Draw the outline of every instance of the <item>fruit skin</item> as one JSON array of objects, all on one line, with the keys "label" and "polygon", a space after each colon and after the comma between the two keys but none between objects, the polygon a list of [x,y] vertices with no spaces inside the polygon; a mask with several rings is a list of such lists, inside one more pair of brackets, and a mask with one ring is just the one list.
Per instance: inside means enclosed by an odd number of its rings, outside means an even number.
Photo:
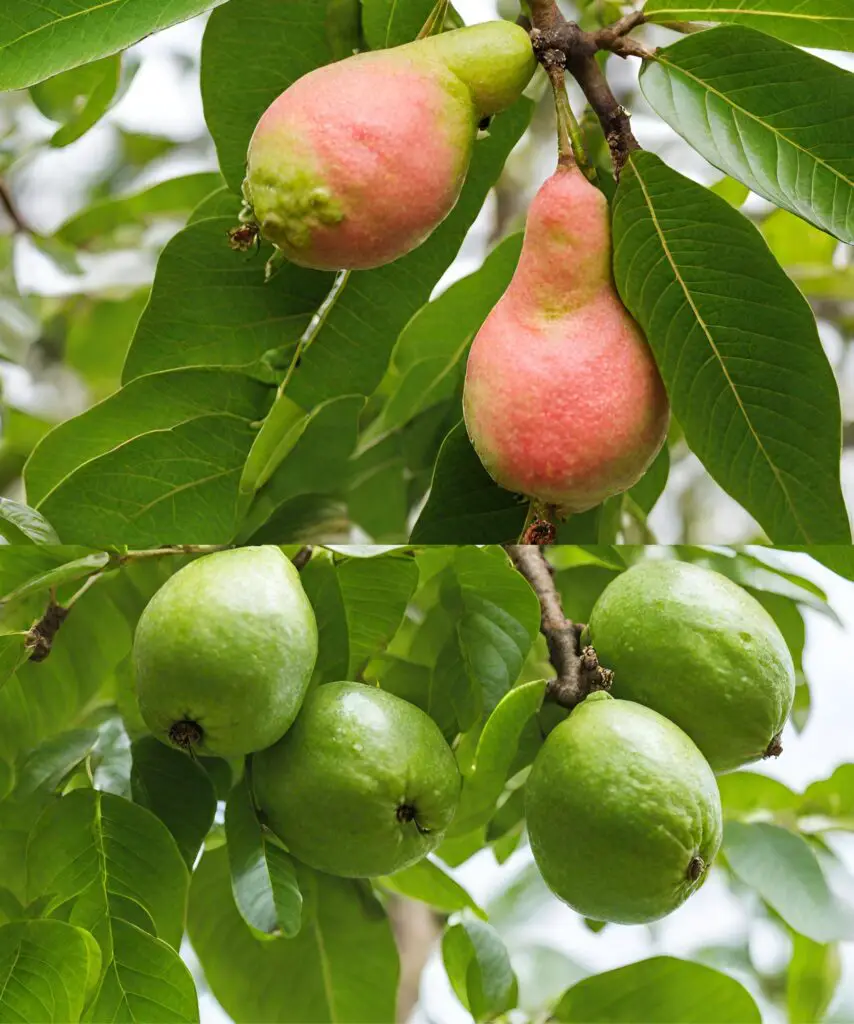
[{"label": "fruit skin", "polygon": [[561,165],[542,187],[530,207],[521,257],[510,285],[481,328],[470,350],[464,390],[464,414],[469,436],[487,471],[500,486],[558,507],[565,514],[581,512],[632,486],[649,466],[665,439],[670,414],[666,393],[651,352],[639,328],[621,302],[612,281],[610,221],[606,199],[575,166]]},{"label": "fruit skin", "polygon": [[615,671],[612,694],[650,706],[677,724],[694,740],[716,772],[724,772],[761,758],[781,731],[792,707],[795,685],[794,668],[788,647],[774,620],[752,596],[723,575],[696,565],[675,561],[643,561],[612,581],[600,596],[590,616],[588,634],[602,664]]},{"label": "fruit skin", "polygon": [[299,860],[327,873],[351,877],[367,877],[393,873],[421,859],[439,844],[455,813],[462,782],[452,753],[434,720],[414,705],[380,689],[357,683],[341,682],[322,685],[310,695],[293,728],[275,746],[252,759],[255,798],[269,825]]},{"label": "fruit skin", "polygon": [[389,263],[420,245],[455,206],[467,172],[479,120],[512,104],[530,79],[536,66],[530,41],[523,29],[506,22],[493,22],[432,37],[384,51],[360,54],[315,70],[295,82],[271,104],[260,120],[250,142],[244,194],[264,237],[275,243],[292,262],[319,269],[365,269]]},{"label": "fruit skin", "polygon": [[526,816],[533,855],[545,881],[558,897],[581,914],[594,919],[622,923],[643,923],[659,919],[679,907],[702,883],[722,841],[722,818],[720,798],[713,772],[695,745],[677,726],[648,708],[598,692],[585,700],[551,732],[535,760],[525,789]]},{"label": "fruit skin", "polygon": [[170,731],[176,722],[196,722],[202,731],[201,742],[192,744],[195,754],[235,757],[259,750],[275,742],[290,727],[303,701],[316,660],[318,639],[315,616],[292,562],[275,546],[258,546],[217,552],[197,559],[174,574],[153,597],[141,615],[133,642],[138,698],[144,720],[155,736],[171,746]]}]

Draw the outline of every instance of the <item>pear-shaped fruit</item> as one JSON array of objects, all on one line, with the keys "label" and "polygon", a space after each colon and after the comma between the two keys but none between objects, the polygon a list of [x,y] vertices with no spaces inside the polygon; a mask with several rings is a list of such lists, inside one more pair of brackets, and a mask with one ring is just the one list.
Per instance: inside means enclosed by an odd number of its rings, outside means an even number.
[{"label": "pear-shaped fruit", "polygon": [[343,682],[320,685],[309,697],[293,728],[274,746],[252,760],[255,798],[269,825],[299,860],[327,873],[344,876],[367,877],[392,873],[421,859],[439,844],[456,811],[461,782],[454,757],[435,722],[416,706],[380,689],[357,683]]},{"label": "pear-shaped fruit", "polygon": [[288,259],[305,266],[322,269],[371,268],[395,260],[421,244],[454,207],[466,176],[479,120],[512,105],[531,78],[536,65],[529,37],[522,28],[507,22],[492,22],[431,37],[388,50],[361,54],[314,70],[294,83],[271,104],[258,123],[250,143],[244,193],[263,236],[277,245]]},{"label": "pear-shaped fruit", "polygon": [[316,659],[318,639],[315,617],[294,566],[277,546],[261,546],[222,551],[197,559],[174,574],[154,596],[141,614],[134,641],[137,691],[141,714],[154,735],[163,741],[205,755],[236,757],[273,745],[290,726],[303,702]]},{"label": "pear-shaped fruit", "polygon": [[464,391],[464,413],[469,436],[487,471],[501,486],[559,508],[565,514],[583,511],[632,486],[648,467],[666,437],[670,409],[659,373],[642,333],[619,299],[611,275],[611,237],[607,201],[576,166],[562,164],[540,189],[529,211],[521,259],[510,285],[479,331],[470,351]]},{"label": "pear-shaped fruit", "polygon": [[533,765],[525,790],[526,817],[533,855],[547,885],[568,905],[588,918],[621,923],[641,923],[659,919],[679,907],[702,883],[721,843],[722,817],[720,798],[713,772],[693,742],[673,723],[646,707],[598,692],[585,700],[549,734]]},{"label": "pear-shaped fruit", "polygon": [[778,626],[756,599],[723,575],[690,563],[666,560],[641,562],[619,576],[603,591],[590,615],[588,633],[601,663],[614,671],[613,695],[645,704],[671,719],[691,737],[718,773],[781,751],[780,734],[793,704],[795,682],[792,658]]}]

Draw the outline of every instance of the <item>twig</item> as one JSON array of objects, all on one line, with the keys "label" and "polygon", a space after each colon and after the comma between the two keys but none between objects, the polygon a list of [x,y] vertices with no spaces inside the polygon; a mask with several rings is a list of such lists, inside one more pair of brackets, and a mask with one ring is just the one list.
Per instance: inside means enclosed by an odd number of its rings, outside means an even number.
[{"label": "twig", "polygon": [[568,620],[564,615],[560,598],[549,566],[540,548],[534,545],[508,545],[506,549],[517,569],[530,583],[539,600],[541,609],[541,631],[547,642],[550,660],[558,675],[548,683],[547,699],[571,709],[595,691],[610,689],[613,673],[599,665],[595,650],[589,646],[580,651],[580,638],[583,627]]},{"label": "twig", "polygon": [[227,544],[217,545],[172,545],[149,549],[142,549],[123,553],[116,558],[116,565],[120,566],[129,562],[154,557],[164,557],[179,554],[207,554],[228,549],[231,545]]},{"label": "twig", "polygon": [[600,122],[611,152],[615,173],[618,178],[631,152],[640,148],[631,130],[629,114],[617,101],[603,72],[596,60],[596,53],[604,49],[623,57],[638,56],[648,60],[654,56],[653,52],[635,40],[627,37],[627,33],[645,21],[640,11],[626,16],[613,24],[592,32],[583,31],[576,23],[564,19],[554,0],[531,0],[532,21],[531,40],[538,59],[547,69],[557,62],[556,54],[561,54],[565,68],[574,77]]},{"label": "twig", "polygon": [[310,560],[313,552],[313,547],[310,545],[306,545],[299,549],[299,551],[293,556],[292,561],[293,564],[298,571],[301,571]]}]

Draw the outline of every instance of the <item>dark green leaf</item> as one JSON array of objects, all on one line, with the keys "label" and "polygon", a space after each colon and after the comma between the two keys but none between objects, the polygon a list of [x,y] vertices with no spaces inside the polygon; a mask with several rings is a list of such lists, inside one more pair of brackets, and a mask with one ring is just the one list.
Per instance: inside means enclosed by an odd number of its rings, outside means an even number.
[{"label": "dark green leaf", "polygon": [[724,850],[728,864],[741,880],[756,890],[793,929],[817,942],[854,937],[854,914],[838,902],[831,892],[813,850],[801,836],[775,825],[764,823],[747,824],[731,821],[725,824]]},{"label": "dark green leaf", "polygon": [[298,866],[300,886],[305,900],[305,924],[294,939],[259,943],[238,913],[231,894],[226,849],[207,851],[193,876],[188,921],[189,937],[204,969],[208,984],[225,1011],[235,1020],[276,1021],[282,1024],[382,1022],[394,1020],[399,961],[389,924],[370,892],[366,892],[361,881],[322,875]]},{"label": "dark green leaf", "polygon": [[157,4],[106,4],[97,0],[58,0],[47,6],[36,0],[15,0],[0,11],[0,90],[23,88],[63,71],[117,52],[152,33],[194,16],[216,5],[220,0],[162,0]]},{"label": "dark green leaf", "polygon": [[302,895],[291,858],[262,827],[257,817],[247,776],[229,794],[225,815],[225,826],[232,892],[236,906],[247,926],[265,938],[277,935],[293,938],[300,931],[302,912]]},{"label": "dark green leaf", "polygon": [[43,798],[53,795],[61,782],[75,766],[92,751],[98,738],[98,733],[90,729],[79,729],[65,732],[48,740],[29,754],[19,771],[14,794],[15,799],[21,801],[31,800],[38,794]]},{"label": "dark green leaf", "polygon": [[152,811],[167,827],[172,834],[189,868],[193,866],[200,847],[213,822],[216,809],[216,797],[210,776],[202,766],[182,752],[167,746],[151,736],[145,736],[133,743],[131,748],[132,762],[130,781],[134,801]]},{"label": "dark green leaf", "polygon": [[362,21],[365,37],[371,49],[382,49],[402,44],[413,40],[417,36],[435,5],[436,0],[367,0],[362,1]]},{"label": "dark green leaf", "polygon": [[657,53],[655,60],[645,64],[640,80],[644,95],[659,115],[715,166],[747,185],[752,191],[801,216],[846,242],[854,242],[854,155],[840,142],[854,131],[854,75],[762,32],[736,24],[690,35]]},{"label": "dark green leaf", "polygon": [[722,199],[671,170],[651,153],[634,153],[623,171],[614,206],[615,277],[623,300],[645,330],[666,383],[673,408],[689,444],[718,483],[756,517],[774,542],[848,541],[850,529],[839,482],[840,414],[837,387],[808,304],[771,256],[755,227]]},{"label": "dark green leaf", "polygon": [[657,22],[699,21],[704,22],[731,22],[751,27],[801,46],[843,50],[854,49],[854,15],[847,0],[736,0],[647,0],[643,10],[647,20]]},{"label": "dark green leaf", "polygon": [[349,660],[349,642],[347,618],[337,572],[331,557],[325,553],[315,555],[301,572],[301,581],[313,608],[317,622],[319,639],[317,660],[313,677],[321,683],[345,680],[348,674]]},{"label": "dark green leaf", "polygon": [[115,100],[121,79],[122,66],[121,55],[116,55],[72,69],[32,87],[31,96],[41,112],[48,118],[62,123],[51,139],[50,144],[55,147],[63,147],[77,140],[99,120]]},{"label": "dark green leaf", "polygon": [[450,543],[502,543],[515,541],[523,529],[527,514],[527,500],[498,487],[483,467],[468,438],[463,421],[452,429],[443,442],[437,458],[428,500],[412,530],[411,542],[421,544]]},{"label": "dark green leaf", "polygon": [[22,584],[14,590],[4,595],[1,600],[5,604],[23,600],[35,594],[57,588],[69,583],[88,578],[104,569],[110,561],[110,555],[106,552],[95,552],[65,563],[36,576]]},{"label": "dark green leaf", "polygon": [[516,1006],[518,995],[518,985],[505,947],[497,932],[485,922],[467,917],[446,931],[442,943],[442,952],[445,968],[455,993],[477,1022],[491,1020]]},{"label": "dark green leaf", "polygon": [[386,889],[403,896],[426,903],[442,913],[448,914],[468,909],[482,918],[486,917],[485,913],[474,901],[470,894],[447,874],[439,865],[425,858],[410,867],[397,872],[393,875],[379,878],[378,882]]},{"label": "dark green leaf", "polygon": [[662,956],[645,960],[582,980],[566,992],[553,1012],[556,1021],[590,1024],[674,1024],[761,1024],[760,1012],[747,990],[731,977],[702,964]]}]

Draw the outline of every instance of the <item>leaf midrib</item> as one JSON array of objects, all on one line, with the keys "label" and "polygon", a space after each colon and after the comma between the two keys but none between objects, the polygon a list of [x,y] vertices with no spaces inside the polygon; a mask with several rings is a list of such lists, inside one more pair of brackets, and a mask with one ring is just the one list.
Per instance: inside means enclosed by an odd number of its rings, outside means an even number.
[{"label": "leaf midrib", "polygon": [[811,538],[802,523],[786,486],[777,468],[771,459],[761,439],[754,428],[737,388],[720,354],[710,331],[694,301],[693,296],[684,280],[674,259],[660,225],[649,193],[634,160],[630,157],[629,161],[635,173],[653,224],[668,263],[681,289],[719,364],[745,422],[761,453],[766,460],[786,500],[792,515],[805,540],[809,542]]},{"label": "leaf midrib", "polygon": [[0,46],[0,51],[8,49],[37,34],[78,17],[87,15],[123,2],[123,0],[104,0],[106,1],[93,7],[84,8],[48,21]]},{"label": "leaf midrib", "polygon": [[754,16],[766,16],[797,19],[820,22],[841,22],[850,21],[854,24],[854,17],[847,17],[843,15],[829,15],[804,14],[796,12],[737,8],[703,7],[685,7],[671,8],[654,8],[645,12],[647,16],[659,14],[677,15],[690,14],[705,14],[709,15],[732,14]]}]

